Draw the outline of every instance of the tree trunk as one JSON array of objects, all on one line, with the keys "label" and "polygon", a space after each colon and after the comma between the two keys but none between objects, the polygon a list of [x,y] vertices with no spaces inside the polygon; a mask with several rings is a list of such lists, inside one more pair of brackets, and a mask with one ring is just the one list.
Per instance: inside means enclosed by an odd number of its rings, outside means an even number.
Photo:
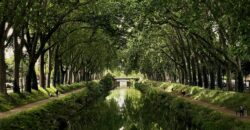
[{"label": "tree trunk", "polygon": [[199,63],[197,66],[198,70],[198,86],[202,87],[203,85],[202,75],[200,65],[199,67]]},{"label": "tree trunk", "polygon": [[237,86],[238,88],[238,92],[243,92],[244,91],[244,87],[243,74],[241,70],[240,71],[239,69],[237,78],[238,82]]},{"label": "tree trunk", "polygon": [[230,91],[232,91],[232,81],[231,83],[232,79],[231,75],[231,71],[228,67],[227,72],[227,89]]},{"label": "tree trunk", "polygon": [[56,76],[56,84],[59,85],[61,84],[61,75],[60,66],[58,66],[58,70]]},{"label": "tree trunk", "polygon": [[72,68],[70,67],[68,71],[68,79],[67,84],[71,84],[72,82]]},{"label": "tree trunk", "polygon": [[[58,62],[55,62],[54,65],[54,71],[53,82],[53,86],[57,86],[59,84],[60,80],[60,72]],[[56,61],[56,60],[55,59],[55,61]],[[59,80],[58,81],[58,79],[59,79]]]},{"label": "tree trunk", "polygon": [[222,89],[223,88],[222,81],[222,77],[221,66],[219,66],[217,72],[217,86]]},{"label": "tree trunk", "polygon": [[67,71],[67,77],[66,81],[67,79],[66,83],[69,84],[70,74],[69,70],[70,72],[70,67]]},{"label": "tree trunk", "polygon": [[190,58],[189,56],[187,60],[187,64],[188,70],[187,68],[188,74],[188,84],[191,85],[193,84],[192,79],[193,79],[192,76],[191,63]]},{"label": "tree trunk", "polygon": [[30,59],[30,63],[29,64],[27,73],[26,78],[26,86],[25,90],[28,92],[32,92],[31,91],[32,88],[36,90],[38,90],[37,79],[36,73],[35,70],[35,61],[34,59]]},{"label": "tree trunk", "polygon": [[203,78],[204,84],[204,88],[208,88],[209,87],[208,78],[206,66],[203,66]]},{"label": "tree trunk", "polygon": [[192,85],[196,86],[197,84],[196,70],[196,67],[194,59],[193,58],[191,64],[192,62],[192,75],[193,73],[192,79],[193,77]]},{"label": "tree trunk", "polygon": [[241,62],[239,58],[238,60],[238,67],[237,74],[238,72],[237,79],[237,88],[238,92],[243,92],[244,90],[244,84],[243,73],[241,67]]},{"label": "tree trunk", "polygon": [[175,66],[173,77],[174,82],[176,83],[177,81],[177,72],[178,72]]},{"label": "tree trunk", "polygon": [[53,82],[53,86],[55,86],[55,88],[60,81],[60,76],[59,72],[60,74],[59,70],[60,72],[59,67],[59,58],[58,54],[59,48],[58,45],[55,51],[54,66],[54,71]]},{"label": "tree trunk", "polygon": [[182,67],[179,71],[180,82],[181,84],[185,84],[185,74],[183,73],[185,73]]},{"label": "tree trunk", "polygon": [[[21,86],[21,90],[23,93],[26,85],[25,84],[26,78],[25,80],[25,75],[23,71],[21,71],[21,80],[20,84],[21,82],[20,88]],[[20,70],[23,70],[23,63],[21,63],[20,66]]]},{"label": "tree trunk", "polygon": [[67,72],[67,67],[65,71],[62,64],[61,65],[61,76],[60,83],[63,84],[64,82],[65,76]]},{"label": "tree trunk", "polygon": [[81,69],[80,74],[80,78],[81,76],[80,80],[83,81],[84,81],[84,69]]},{"label": "tree trunk", "polygon": [[215,89],[215,74],[213,70],[211,70],[210,75],[210,89]]},{"label": "tree trunk", "polygon": [[[14,78],[13,87],[13,91],[16,93],[20,93],[20,88],[19,79],[20,75],[19,74],[20,70],[20,66],[22,55],[22,45],[19,45],[18,42],[16,34],[14,37]],[[22,44],[21,42],[20,44]]]},{"label": "tree trunk", "polygon": [[79,69],[78,74],[78,82],[82,81],[81,80],[81,71]]},{"label": "tree trunk", "polygon": [[88,81],[91,81],[92,79],[92,73],[93,72],[89,71],[89,76]]},{"label": "tree trunk", "polygon": [[6,83],[5,85],[6,81],[6,70],[5,55],[5,51],[4,42],[2,41],[0,41],[0,93],[5,94],[7,94]]},{"label": "tree trunk", "polygon": [[78,72],[76,71],[77,72],[73,72],[73,83],[75,83],[79,80],[77,79],[78,77]]},{"label": "tree trunk", "polygon": [[45,65],[44,57],[44,53],[42,53],[40,57],[40,86],[43,88],[45,88],[45,83],[46,82],[45,79],[46,81],[45,76],[44,68],[45,70],[44,65],[45,67],[44,63]]},{"label": "tree trunk", "polygon": [[189,77],[187,67],[187,65],[185,65],[184,72],[184,84],[188,85],[189,81],[188,83],[189,78],[188,80]]},{"label": "tree trunk", "polygon": [[68,69],[67,69],[65,74],[64,83],[65,84],[67,84],[68,76]]},{"label": "tree trunk", "polygon": [[60,83],[63,84],[64,82],[65,77],[66,73],[65,71],[61,71],[61,78]]},{"label": "tree trunk", "polygon": [[181,73],[180,69],[177,70],[178,74],[178,78],[180,84],[182,80]]},{"label": "tree trunk", "polygon": [[[48,54],[48,68],[47,81],[47,88],[50,88],[51,80],[51,75],[52,67],[52,63],[51,58],[52,60],[52,54],[51,49],[49,49]],[[49,45],[50,47],[50,43],[49,41]]]}]

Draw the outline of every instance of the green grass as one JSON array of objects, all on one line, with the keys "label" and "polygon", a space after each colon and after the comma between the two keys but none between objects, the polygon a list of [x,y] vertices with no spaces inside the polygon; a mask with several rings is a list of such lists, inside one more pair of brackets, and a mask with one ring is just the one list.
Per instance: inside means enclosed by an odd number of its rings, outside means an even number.
[{"label": "green grass", "polygon": [[[69,115],[69,113],[74,111],[73,109],[78,106],[75,103],[72,107],[72,103],[81,98],[85,98],[88,92],[89,91],[83,90],[76,94],[69,95],[62,99],[52,101],[47,104],[31,110],[30,111],[22,112],[12,116],[6,118],[0,119],[0,129],[9,130],[15,129],[16,130],[31,130],[35,129],[39,130],[48,129],[55,129],[59,123],[57,120],[61,117],[59,116]],[[60,108],[64,107],[64,109]],[[71,117],[66,117],[69,118]]]},{"label": "green grass", "polygon": [[[196,86],[190,86],[181,84],[164,82],[148,81],[146,81],[146,84],[150,84],[155,87],[159,87],[163,89],[165,89],[165,91],[177,94],[179,94],[183,91],[185,91],[190,97],[194,99],[204,101],[213,104],[228,108],[228,109],[235,110],[239,109],[239,106],[244,105],[248,112],[250,112],[250,94],[245,93],[241,93],[230,91],[214,90],[206,89]],[[172,90],[173,88],[173,92]]]},{"label": "green grass", "polygon": [[[130,109],[126,111],[126,119],[131,120],[130,125],[134,124],[133,126],[137,129],[168,129],[183,130],[188,128],[192,130],[196,129],[205,130],[250,130],[250,123],[241,121],[236,118],[227,116],[205,107],[198,105],[193,104],[178,97],[168,93],[159,87],[152,86],[150,82],[143,84],[136,84],[136,88],[142,92],[142,97],[139,103],[139,109]],[[134,106],[130,104],[132,102],[126,102],[128,106]],[[161,87],[166,86],[162,83],[159,83]],[[213,93],[211,97],[218,95]],[[171,84],[167,82],[168,86]],[[167,87],[166,90],[171,89]],[[178,86],[175,88],[179,90]],[[192,91],[192,89],[189,90]]]},{"label": "green grass", "polygon": [[61,93],[65,93],[76,89],[82,88],[81,87],[86,85],[86,83],[84,82],[80,82],[82,83],[76,83],[69,85],[65,85],[59,86],[55,89],[59,89],[57,90]]},{"label": "green grass", "polygon": [[32,93],[28,93],[26,92],[18,94],[16,93],[11,93],[7,95],[0,95],[0,112],[2,112],[7,111],[16,107],[30,103],[44,99],[49,98],[48,92],[54,95],[55,95],[57,88],[60,93],[65,93],[73,90],[78,89],[86,85],[83,83],[74,83],[76,84],[68,85],[63,85],[55,87],[52,87],[44,89],[40,87],[38,91],[32,90]]},{"label": "green grass", "polygon": [[[103,101],[108,94],[109,90],[103,89],[108,87],[104,86],[109,84],[104,84],[93,82],[89,82],[91,83],[86,84],[85,88],[81,91],[56,100],[54,100],[46,104],[34,109],[16,114],[5,118],[0,119],[0,130],[53,130],[74,129],[76,130],[80,129],[91,128],[89,129],[95,128],[97,124],[99,128],[103,128],[104,123],[107,123],[107,120],[112,120],[112,122],[108,122],[106,130],[113,129],[117,129],[118,125],[120,118],[121,120],[121,115],[118,115],[119,110],[117,105],[113,102],[106,102],[104,103],[100,102],[97,104],[95,103],[101,100]],[[74,86],[69,88],[78,88],[79,84]],[[50,91],[55,91],[52,87]],[[65,90],[65,87],[62,87],[62,90]],[[117,124],[113,127],[112,126],[113,124]],[[45,90],[41,91],[45,93]]]},{"label": "green grass", "polygon": [[141,97],[141,92],[136,89],[132,88],[129,89],[128,88],[126,94],[127,98],[131,98],[140,99]]}]

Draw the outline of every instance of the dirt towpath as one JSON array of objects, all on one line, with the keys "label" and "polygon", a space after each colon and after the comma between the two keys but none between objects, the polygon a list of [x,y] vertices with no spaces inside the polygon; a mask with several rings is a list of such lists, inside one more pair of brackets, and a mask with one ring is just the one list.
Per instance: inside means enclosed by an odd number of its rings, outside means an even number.
[{"label": "dirt towpath", "polygon": [[74,90],[70,92],[62,94],[61,94],[57,97],[52,97],[42,100],[35,102],[20,106],[5,112],[0,112],[0,119],[8,117],[16,114],[21,112],[28,111],[32,109],[34,109],[46,104],[49,102],[52,102],[50,101],[61,99],[68,95],[75,93],[77,93],[85,89],[86,88],[82,88],[80,89]]},{"label": "dirt towpath", "polygon": [[216,105],[206,102],[200,100],[196,100],[190,97],[186,96],[184,96],[180,95],[165,91],[166,92],[176,96],[179,98],[189,102],[195,105],[199,105],[213,110],[228,116],[233,117],[242,121],[246,122],[250,122],[250,117],[249,115],[242,117],[240,117],[238,113],[236,116],[236,112],[230,109]]}]

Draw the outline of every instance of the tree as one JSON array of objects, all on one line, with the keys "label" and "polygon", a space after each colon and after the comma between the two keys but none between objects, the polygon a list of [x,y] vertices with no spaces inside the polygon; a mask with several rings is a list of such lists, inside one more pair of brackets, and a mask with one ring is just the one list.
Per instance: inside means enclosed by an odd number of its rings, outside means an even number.
[{"label": "tree", "polygon": [[[37,79],[34,67],[36,62],[41,55],[42,55],[50,49],[46,49],[46,45],[51,37],[57,30],[60,26],[66,22],[66,18],[75,10],[80,6],[84,6],[90,3],[90,1],[86,1],[82,2],[78,1],[74,2],[63,1],[64,4],[51,1],[47,2],[45,1],[43,2],[37,3],[35,2],[31,8],[32,10],[27,17],[28,20],[26,24],[26,29],[27,41],[25,45],[26,48],[29,55],[29,65],[27,74],[26,79],[26,91],[31,92],[31,88],[38,90]],[[45,69],[41,68],[41,74],[43,75],[39,75],[44,79],[45,79],[44,70]],[[43,79],[42,84],[44,88],[45,83]],[[41,66],[44,67],[43,62],[42,62]],[[44,57],[42,56],[42,60]]]}]

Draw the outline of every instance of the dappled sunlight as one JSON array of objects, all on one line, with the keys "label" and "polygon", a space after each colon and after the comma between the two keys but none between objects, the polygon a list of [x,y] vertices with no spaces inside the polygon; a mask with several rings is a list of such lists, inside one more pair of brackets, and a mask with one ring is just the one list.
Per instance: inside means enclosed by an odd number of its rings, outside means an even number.
[{"label": "dappled sunlight", "polygon": [[158,87],[164,89],[164,91],[173,93],[174,94],[181,94],[182,91],[185,91],[187,96],[193,99],[202,101],[217,105],[225,107],[229,109],[235,110],[236,109],[241,105],[246,106],[247,111],[250,111],[250,95],[245,93],[239,93],[231,91],[216,90],[212,90],[206,89],[196,86],[191,86],[175,83],[171,83],[171,84],[161,82],[164,84],[159,83],[155,83],[155,81],[153,81],[150,84],[151,81],[146,81],[149,82],[145,84],[157,85],[158,84],[160,86],[155,86],[153,87]]},{"label": "dappled sunlight", "polygon": [[219,93],[215,96],[214,97],[212,100],[213,103],[219,102],[223,102],[233,97],[234,96],[236,95],[233,93],[225,93],[217,92]]},{"label": "dappled sunlight", "polygon": [[159,87],[163,87],[165,91],[169,92],[173,92],[172,91],[174,87],[174,85],[169,85],[169,86],[168,88],[165,84],[164,86],[162,85]]},{"label": "dappled sunlight", "polygon": [[192,89],[191,87],[190,94],[193,95],[199,92],[200,88],[196,87],[193,87]]}]

